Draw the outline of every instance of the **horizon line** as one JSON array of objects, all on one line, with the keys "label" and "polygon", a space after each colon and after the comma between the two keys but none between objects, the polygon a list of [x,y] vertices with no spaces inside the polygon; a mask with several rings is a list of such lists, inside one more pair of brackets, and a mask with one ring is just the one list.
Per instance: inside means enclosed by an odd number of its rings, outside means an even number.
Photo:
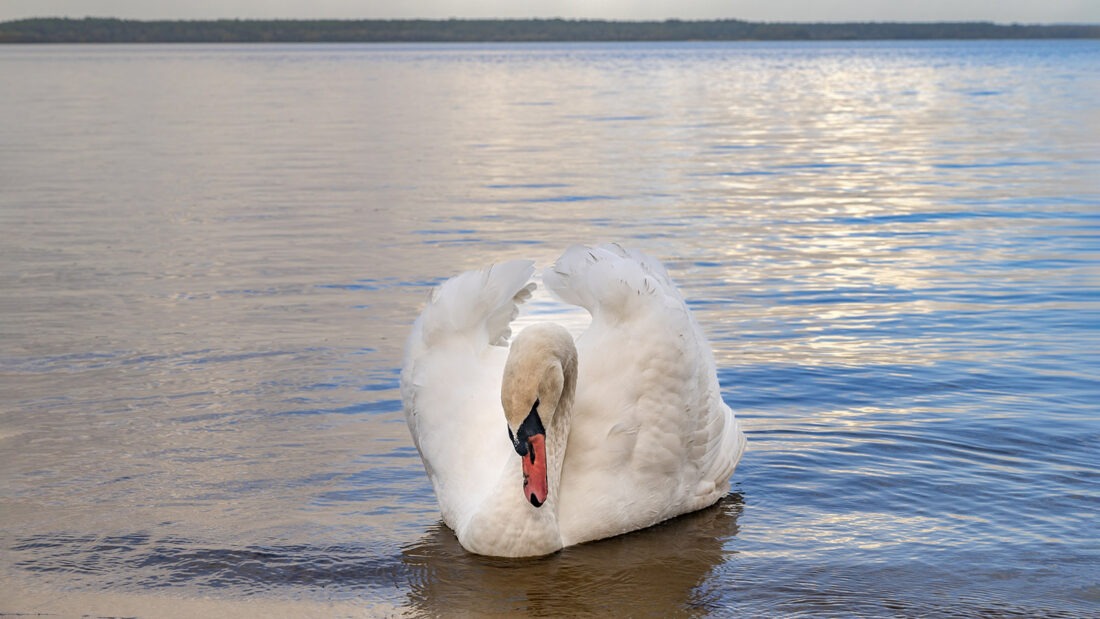
[{"label": "horizon line", "polygon": [[276,21],[311,22],[460,22],[520,22],[541,21],[586,22],[641,24],[736,22],[751,24],[802,25],[824,24],[833,25],[868,24],[929,25],[958,24],[978,24],[1005,27],[1090,26],[1100,26],[1100,22],[1001,22],[989,19],[928,21],[922,20],[841,20],[837,21],[753,20],[734,17],[706,18],[677,18],[673,17],[661,19],[602,18],[576,17],[456,17],[339,17],[335,18],[317,17],[300,18],[290,17],[220,17],[198,18],[140,18],[88,15],[78,17],[50,15],[0,20],[0,24],[34,20],[109,20],[135,22],[204,22],[237,21],[271,22]]}]

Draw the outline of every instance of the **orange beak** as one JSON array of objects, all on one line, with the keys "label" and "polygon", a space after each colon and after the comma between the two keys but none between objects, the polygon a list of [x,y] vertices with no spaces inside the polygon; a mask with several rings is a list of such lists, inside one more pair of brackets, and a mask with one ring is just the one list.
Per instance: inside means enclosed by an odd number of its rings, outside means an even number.
[{"label": "orange beak", "polygon": [[522,455],[523,487],[525,496],[535,507],[539,507],[545,502],[548,495],[547,469],[544,434],[534,434],[528,438],[527,451],[526,455]]}]

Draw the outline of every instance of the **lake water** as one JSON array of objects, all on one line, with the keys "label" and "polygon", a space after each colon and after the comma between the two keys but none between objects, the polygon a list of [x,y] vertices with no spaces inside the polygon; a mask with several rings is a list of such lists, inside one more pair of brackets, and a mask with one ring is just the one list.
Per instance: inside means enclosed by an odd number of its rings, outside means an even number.
[{"label": "lake water", "polygon": [[[1100,616],[1100,41],[922,43],[294,46],[2,46],[0,65],[0,613],[135,616],[738,616]],[[568,244],[611,239],[665,260],[713,343],[724,397],[743,422],[750,443],[727,498],[711,509],[636,533],[530,561],[490,559],[466,554],[444,527],[401,413],[398,386],[403,340],[430,287],[458,271],[525,256],[547,265]]]}]

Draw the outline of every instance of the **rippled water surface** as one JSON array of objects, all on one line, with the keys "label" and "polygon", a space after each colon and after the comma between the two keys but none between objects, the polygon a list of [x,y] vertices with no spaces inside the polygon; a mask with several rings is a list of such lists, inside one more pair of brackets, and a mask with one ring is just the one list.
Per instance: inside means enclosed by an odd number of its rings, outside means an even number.
[{"label": "rippled water surface", "polygon": [[[1100,615],[1100,457],[1100,42],[438,46],[3,46],[0,58],[0,613],[319,616],[528,614],[582,616]],[[403,339],[429,288],[457,271],[520,256],[548,263],[569,243],[617,240],[665,260],[713,342],[725,398],[743,421],[751,445],[719,506],[644,531],[525,562],[471,557],[440,523],[433,495],[404,424],[397,387]]]}]

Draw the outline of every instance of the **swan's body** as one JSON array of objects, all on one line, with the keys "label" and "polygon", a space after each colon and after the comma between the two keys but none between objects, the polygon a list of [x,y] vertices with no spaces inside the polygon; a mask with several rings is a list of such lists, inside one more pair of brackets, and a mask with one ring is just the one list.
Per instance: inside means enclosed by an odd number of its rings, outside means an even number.
[{"label": "swan's body", "polygon": [[593,321],[576,342],[562,326],[533,324],[509,342],[509,324],[533,289],[531,262],[515,261],[457,275],[440,286],[412,329],[402,376],[402,393],[408,425],[437,495],[444,522],[455,531],[462,546],[475,553],[500,556],[545,555],[566,546],[625,533],[713,504],[728,492],[728,481],[744,449],[744,436],[731,410],[722,402],[710,347],[663,267],[646,255],[611,247],[571,248],[542,276],[547,286],[566,302],[586,308]]}]

